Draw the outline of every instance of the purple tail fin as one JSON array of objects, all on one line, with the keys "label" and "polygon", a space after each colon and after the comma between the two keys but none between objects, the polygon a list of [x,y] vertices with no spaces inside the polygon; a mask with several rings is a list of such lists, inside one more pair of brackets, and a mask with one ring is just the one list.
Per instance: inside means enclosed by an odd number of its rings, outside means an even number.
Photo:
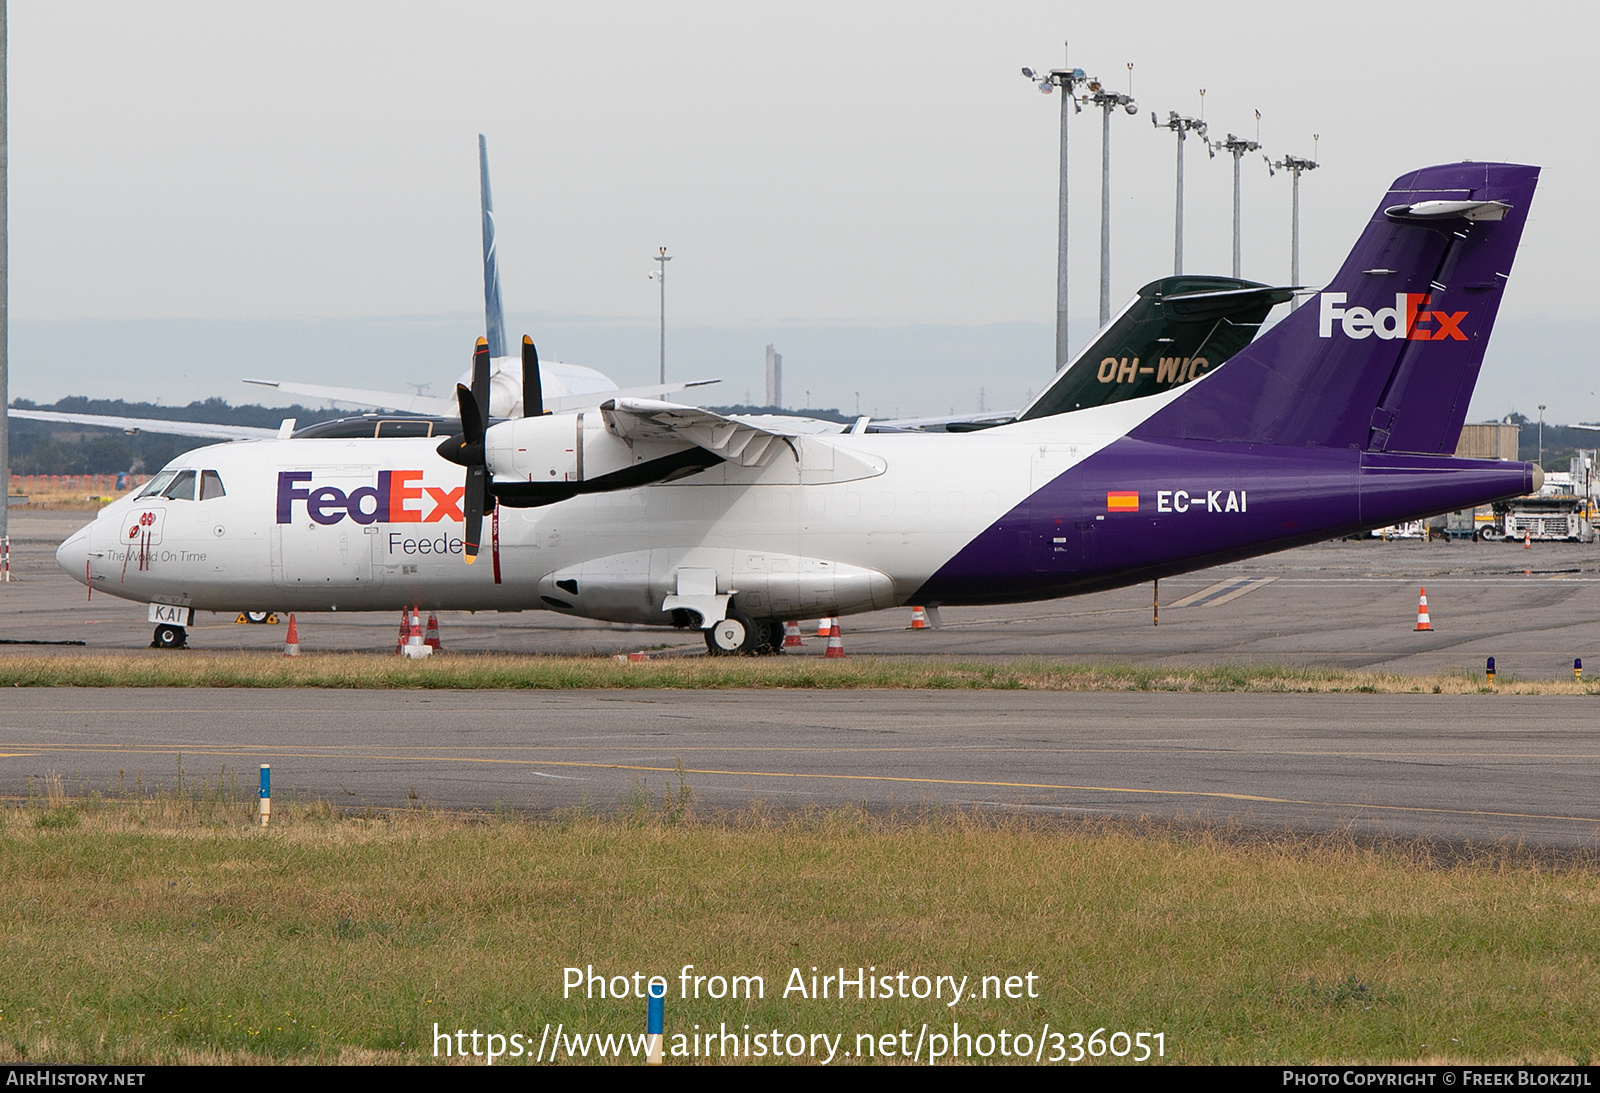
[{"label": "purple tail fin", "polygon": [[1319,295],[1132,432],[1137,437],[1228,441],[1451,455],[1456,447],[1489,336],[1511,268],[1539,174],[1537,167],[1508,164],[1465,163],[1424,168],[1401,177],[1392,185],[1338,274]]}]

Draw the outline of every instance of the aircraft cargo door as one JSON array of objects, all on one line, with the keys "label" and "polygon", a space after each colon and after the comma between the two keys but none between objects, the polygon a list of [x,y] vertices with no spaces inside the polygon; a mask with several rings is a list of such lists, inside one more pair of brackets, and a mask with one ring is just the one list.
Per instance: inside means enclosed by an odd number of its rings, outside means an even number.
[{"label": "aircraft cargo door", "polygon": [[[381,584],[381,567],[374,567],[373,558],[381,539],[375,504],[377,469],[340,467],[331,469],[311,468],[313,492],[309,502],[293,504],[291,521],[274,525],[271,547],[274,584],[285,589],[329,588],[350,589]],[[350,516],[353,507],[362,521]]]}]

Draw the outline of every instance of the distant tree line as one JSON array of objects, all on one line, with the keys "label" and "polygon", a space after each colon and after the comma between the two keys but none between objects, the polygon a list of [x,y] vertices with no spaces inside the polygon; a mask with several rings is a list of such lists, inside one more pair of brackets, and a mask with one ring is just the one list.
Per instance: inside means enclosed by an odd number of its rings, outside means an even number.
[{"label": "distant tree line", "polygon": [[[122,430],[13,419],[9,423],[9,461],[12,474],[83,474],[152,473],[184,451],[213,442],[204,439],[146,432],[130,435]],[[234,407],[218,397],[191,403],[183,407],[72,396],[48,406],[17,398],[12,404],[14,408],[127,417],[134,417],[274,428],[291,416],[302,426],[355,413],[349,410],[312,409],[299,405],[275,408],[254,404]]]}]

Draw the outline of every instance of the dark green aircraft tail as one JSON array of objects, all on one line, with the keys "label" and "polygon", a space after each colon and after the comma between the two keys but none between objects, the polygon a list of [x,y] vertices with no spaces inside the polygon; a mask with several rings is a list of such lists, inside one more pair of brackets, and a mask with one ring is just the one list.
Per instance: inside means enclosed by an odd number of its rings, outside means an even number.
[{"label": "dark green aircraft tail", "polygon": [[1018,418],[1022,421],[1149,395],[1182,385],[1216,367],[1250,343],[1273,306],[1291,300],[1292,290],[1232,278],[1205,276],[1172,276],[1147,284],[1129,304]]}]

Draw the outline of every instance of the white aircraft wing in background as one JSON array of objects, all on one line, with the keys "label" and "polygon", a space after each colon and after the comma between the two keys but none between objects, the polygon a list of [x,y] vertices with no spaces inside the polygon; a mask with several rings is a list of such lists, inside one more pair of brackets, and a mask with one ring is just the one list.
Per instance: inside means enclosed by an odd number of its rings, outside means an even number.
[{"label": "white aircraft wing in background", "polygon": [[[245,383],[270,387],[284,393],[346,403],[360,407],[453,418],[457,410],[456,399],[430,396],[258,379],[244,379]],[[614,386],[599,390],[544,395],[544,408],[552,413],[596,408],[610,398],[649,398],[719,382],[711,379],[619,389]],[[503,393],[499,388],[503,386],[510,392],[521,388],[520,361],[515,370],[504,365],[513,358],[497,358],[491,383],[504,377],[506,381],[491,388],[491,417],[521,416],[520,405],[513,394]],[[545,382],[550,383],[552,370],[547,362]]]},{"label": "white aircraft wing in background", "polygon": [[278,438],[283,435],[281,430],[267,428],[196,422],[16,409],[8,409],[9,417],[47,422],[119,429],[129,433],[145,432],[225,440]]}]

